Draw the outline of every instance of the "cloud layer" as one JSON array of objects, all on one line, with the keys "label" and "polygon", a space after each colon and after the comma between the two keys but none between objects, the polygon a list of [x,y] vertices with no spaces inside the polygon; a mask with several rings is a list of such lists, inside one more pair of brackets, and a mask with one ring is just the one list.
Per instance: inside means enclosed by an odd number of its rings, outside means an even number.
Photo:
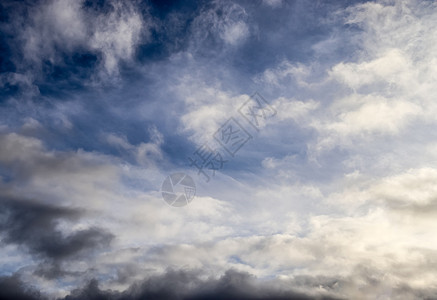
[{"label": "cloud layer", "polygon": [[[131,1],[76,1],[52,0],[32,2],[3,1],[0,5],[0,245],[0,298],[10,299],[432,299],[437,291],[435,268],[437,261],[435,236],[437,160],[436,107],[436,4],[431,1],[232,1],[191,2]],[[160,195],[161,182],[170,174],[179,172],[189,174],[196,182],[196,198],[182,209],[169,206]],[[232,116],[252,138],[234,155],[227,153],[213,135]],[[254,128],[238,110],[257,90],[277,113]],[[206,144],[223,155],[225,163],[206,179],[189,160]]]}]

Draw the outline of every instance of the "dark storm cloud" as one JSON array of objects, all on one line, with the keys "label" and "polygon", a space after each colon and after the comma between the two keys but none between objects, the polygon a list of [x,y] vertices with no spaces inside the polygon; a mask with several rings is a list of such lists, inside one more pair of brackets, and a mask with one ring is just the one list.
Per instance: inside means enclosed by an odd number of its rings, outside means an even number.
[{"label": "dark storm cloud", "polygon": [[[100,289],[98,280],[93,279],[86,284],[83,288],[79,288],[74,290],[61,300],[80,300],[84,299],[91,300],[108,300],[149,299],[202,300],[200,299],[215,300],[236,299],[247,300],[264,299],[279,300],[294,299],[292,300],[327,299],[341,299],[328,296],[314,294],[308,295],[304,293],[294,291],[288,286],[283,286],[279,285],[273,281],[262,282],[248,273],[238,272],[234,270],[229,270],[218,279],[201,279],[199,271],[180,271],[170,270],[162,275],[150,277],[139,283],[134,284],[124,292],[120,292]],[[6,277],[0,277],[0,299],[48,299],[30,286],[24,285],[17,275]]]},{"label": "dark storm cloud", "polygon": [[[132,300],[150,299],[193,300],[223,300],[227,299],[256,300],[266,299],[275,300],[344,299],[345,297],[328,295],[326,291],[339,292],[339,295],[358,284],[353,280],[359,278],[369,284],[354,298],[359,298],[365,293],[371,294],[371,290],[380,289],[383,282],[375,279],[374,272],[361,277],[354,277],[339,279],[324,277],[298,276],[293,281],[261,280],[248,273],[229,270],[218,279],[206,279],[201,277],[201,272],[184,270],[169,270],[165,274],[149,277],[141,282],[131,285],[127,290],[120,292],[109,289],[101,289],[99,281],[95,279],[91,280],[82,287],[72,291],[61,300]],[[24,284],[17,275],[0,277],[0,299],[17,299],[40,300],[48,298],[39,292],[32,286]],[[395,299],[435,299],[436,290],[431,288],[413,288],[404,283],[394,287],[385,296]],[[298,292],[297,289],[307,290],[311,289],[319,291],[310,293]],[[323,287],[325,293],[319,292]]]},{"label": "dark storm cloud", "polygon": [[151,277],[140,283],[132,285],[129,289],[124,292],[105,291],[98,288],[98,281],[94,280],[90,281],[84,288],[73,291],[70,295],[63,300],[89,299],[115,299],[119,300],[136,299],[176,299],[195,300],[206,299],[210,300],[239,299],[243,300],[258,299],[267,299],[278,300],[293,299],[297,300],[318,299],[337,299],[332,297],[320,295],[306,295],[303,293],[295,292],[288,287],[280,287],[271,282],[264,283],[248,273],[236,272],[238,271],[230,270],[218,279],[203,279],[199,277],[200,273],[195,271],[169,271],[161,276],[157,276]]},{"label": "dark storm cloud", "polygon": [[11,199],[2,197],[0,204],[0,231],[3,236],[2,243],[7,244],[14,244],[23,246],[39,257],[56,261],[72,257],[83,254],[87,254],[96,248],[107,247],[112,239],[113,235],[103,230],[97,228],[93,228],[76,231],[68,235],[61,232],[56,226],[61,220],[77,221],[81,213],[77,210],[66,208],[62,208],[20,199]]},{"label": "dark storm cloud", "polygon": [[27,286],[21,281],[17,275],[11,276],[0,276],[0,300],[12,300],[10,299],[19,300],[31,300],[44,299],[42,295],[38,291],[32,287]]}]

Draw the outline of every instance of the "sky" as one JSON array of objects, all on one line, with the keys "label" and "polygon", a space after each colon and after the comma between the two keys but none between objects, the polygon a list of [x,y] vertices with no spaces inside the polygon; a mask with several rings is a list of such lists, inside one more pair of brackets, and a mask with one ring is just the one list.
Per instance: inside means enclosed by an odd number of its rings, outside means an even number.
[{"label": "sky", "polygon": [[20,1],[2,0],[0,8],[0,299],[431,299],[437,296],[437,82],[437,3],[428,0],[332,1],[311,0],[183,1],[62,0]]}]

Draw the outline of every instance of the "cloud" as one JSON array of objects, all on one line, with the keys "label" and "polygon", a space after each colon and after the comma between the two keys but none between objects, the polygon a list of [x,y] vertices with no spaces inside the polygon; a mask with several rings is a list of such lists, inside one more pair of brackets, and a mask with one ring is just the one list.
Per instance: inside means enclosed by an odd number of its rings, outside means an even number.
[{"label": "cloud", "polygon": [[[328,24],[336,24],[334,19],[339,18],[349,26],[353,25],[361,30],[344,30],[350,44],[354,45],[358,50],[345,57],[337,57],[327,62],[320,59],[303,64],[284,60],[273,67],[268,68],[255,77],[256,81],[271,88],[292,94],[303,103],[310,103],[316,99],[318,107],[299,120],[299,126],[312,128],[316,130],[315,140],[306,140],[309,147],[309,156],[318,161],[336,149],[342,149],[354,153],[362,151],[355,145],[373,144],[377,149],[382,137],[392,136],[399,140],[408,137],[413,130],[420,131],[424,123],[431,124],[435,122],[430,116],[435,110],[434,99],[437,93],[430,85],[428,79],[435,77],[434,59],[430,53],[434,46],[428,43],[433,37],[430,30],[430,16],[435,10],[431,3],[414,1],[394,2],[381,3],[370,2],[354,5],[336,12]],[[338,33],[333,33],[325,41],[331,41]],[[423,47],[418,47],[417,41],[423,41]]]},{"label": "cloud", "polygon": [[[90,209],[93,203],[86,199],[91,194],[95,195],[93,200],[97,205],[98,197],[102,200],[106,198],[104,190],[100,190],[100,195],[93,193],[98,190],[95,186],[108,186],[117,182],[118,172],[106,157],[80,151],[75,153],[47,151],[41,140],[31,137],[27,137],[14,133],[1,133],[0,138],[2,145],[0,152],[0,161],[5,169],[6,175],[15,179],[4,184],[4,188],[6,188],[19,197],[38,196],[48,203],[68,203],[74,198],[76,205],[87,203]],[[68,190],[73,193],[70,200],[64,200],[63,193]],[[20,190],[18,183],[27,188]],[[52,189],[53,185],[56,185],[56,189]]]},{"label": "cloud", "polygon": [[245,23],[240,21],[234,24],[228,25],[225,27],[224,31],[220,34],[223,40],[227,43],[233,45],[239,43],[246,38],[249,33],[248,27]]},{"label": "cloud", "polygon": [[[228,270],[223,275],[216,279],[212,278],[204,279],[199,271],[179,271],[169,270],[164,275],[150,277],[140,283],[134,284],[126,291],[122,293],[102,290],[99,289],[97,280],[93,280],[84,288],[73,291],[71,295],[65,297],[65,300],[82,299],[99,299],[103,298],[108,299],[188,299],[192,300],[197,299],[276,299],[336,299],[332,297],[320,295],[306,295],[302,293],[296,292],[289,288],[277,285],[273,282],[261,282],[249,274],[232,270]],[[172,285],[172,289],[167,288]]]},{"label": "cloud", "polygon": [[118,65],[119,61],[128,60],[132,59],[135,52],[135,48],[139,43],[141,38],[147,39],[148,35],[146,25],[143,21],[142,17],[135,7],[129,3],[119,2],[113,2],[113,10],[108,14],[98,16],[94,21],[95,28],[91,35],[91,39],[89,45],[92,49],[96,49],[102,52],[104,56],[104,69],[108,74],[118,73]]},{"label": "cloud", "polygon": [[[244,42],[244,40],[250,35],[250,30],[247,23],[248,19],[248,15],[244,8],[239,4],[223,1],[215,1],[210,5],[205,7],[193,22],[192,28],[193,40],[193,44],[195,48],[199,47],[205,43],[210,42],[214,45],[217,38],[224,42],[225,45],[236,46]],[[215,45],[221,48],[220,44]]]},{"label": "cloud", "polygon": [[281,85],[285,84],[291,80],[295,80],[298,84],[304,86],[309,86],[308,82],[310,79],[311,70],[311,66],[300,64],[294,64],[287,60],[284,60],[279,64],[275,67],[266,69],[263,73],[255,77],[256,82],[264,83],[278,87]]},{"label": "cloud", "polygon": [[3,215],[0,230],[4,236],[3,242],[9,244],[9,243],[23,245],[33,253],[50,259],[57,260],[66,258],[72,256],[79,255],[96,247],[107,247],[113,236],[98,228],[93,228],[75,231],[67,235],[56,228],[58,222],[62,220],[71,222],[78,219],[80,212],[76,210],[51,206],[42,204],[36,202],[13,199],[6,199],[2,196],[1,206]]},{"label": "cloud", "polygon": [[281,97],[273,101],[272,106],[277,110],[278,114],[273,120],[270,120],[270,122],[275,122],[277,118],[280,122],[281,121],[289,119],[292,119],[298,122],[305,120],[308,116],[313,110],[317,109],[320,104],[314,100],[310,100],[305,102],[294,99],[289,99]]},{"label": "cloud", "polygon": [[436,174],[436,169],[428,167],[416,169],[409,169],[404,172],[383,178],[370,187],[370,192],[375,201],[381,201],[389,208],[404,214],[417,214],[425,216],[426,215],[432,215],[436,213],[436,208],[437,192],[434,185]]},{"label": "cloud", "polygon": [[[133,3],[127,3],[116,1],[109,1],[100,7],[96,6],[89,7],[85,1],[79,1],[71,2],[63,0],[50,0],[33,4],[25,3],[6,3],[7,7],[12,7],[16,10],[9,26],[5,25],[3,27],[16,37],[10,43],[16,53],[13,58],[16,69],[17,76],[26,76],[33,82],[40,82],[47,77],[55,81],[62,79],[69,79],[73,81],[84,81],[80,84],[87,85],[106,81],[118,77],[120,64],[131,62],[135,55],[136,48],[141,41],[147,41],[149,34],[149,25]],[[29,17],[23,19],[24,14]]]},{"label": "cloud", "polygon": [[282,2],[282,0],[263,0],[263,3],[274,8],[279,7],[281,6]]},{"label": "cloud", "polygon": [[152,165],[159,161],[163,159],[163,153],[161,147],[164,141],[163,136],[155,127],[151,127],[149,131],[151,138],[150,137],[151,142],[147,143],[142,142],[136,146],[130,144],[125,136],[118,136],[114,134],[106,134],[105,139],[107,143],[123,151],[129,152],[131,156],[133,156],[137,163],[145,167]]},{"label": "cloud", "polygon": [[21,281],[18,276],[0,276],[0,299],[32,300],[43,299],[42,295],[34,288],[28,286]]},{"label": "cloud", "polygon": [[359,63],[341,63],[333,67],[330,76],[342,82],[352,89],[357,90],[364,86],[370,88],[373,86],[377,89],[381,89],[381,85],[394,86],[407,86],[411,85],[411,79],[418,73],[412,68],[412,63],[405,54],[398,49],[390,49],[380,57],[372,60]]},{"label": "cloud", "polygon": [[311,125],[319,131],[320,137],[316,147],[320,151],[331,149],[337,145],[347,147],[353,144],[356,139],[363,140],[367,140],[376,138],[380,135],[402,135],[404,130],[418,117],[423,113],[422,108],[414,103],[400,99],[393,99],[370,95],[353,95],[337,101],[332,106],[332,110],[325,121],[314,120]]},{"label": "cloud", "polygon": [[196,79],[190,76],[183,81],[178,89],[179,95],[186,103],[186,113],[181,116],[182,131],[188,133],[191,140],[197,144],[201,144],[212,140],[212,136],[232,114],[237,115],[237,110],[244,102],[248,100],[249,96],[245,95],[231,95],[225,91],[222,91],[219,87],[202,84],[197,83]]},{"label": "cloud", "polygon": [[31,19],[29,23],[25,23],[23,28],[22,37],[24,44],[24,52],[27,58],[38,63],[44,58],[54,60],[56,53],[55,47],[61,45],[70,51],[79,44],[84,42],[86,38],[86,28],[83,17],[80,12],[81,8],[81,2],[72,2],[62,1],[53,1],[44,3],[42,7],[35,7],[31,15]]},{"label": "cloud", "polygon": [[[0,95],[0,176],[2,255],[1,283],[5,291],[16,290],[19,296],[77,299],[89,298],[118,299],[139,298],[213,299],[228,298],[254,299],[375,298],[430,298],[435,290],[435,244],[433,234],[436,192],[433,183],[437,178],[435,80],[435,4],[428,1],[334,2],[276,1],[233,3],[222,1],[200,4],[120,2],[70,2],[58,0],[29,4],[3,3],[11,24],[2,23],[3,38],[14,54],[6,54],[15,65],[0,77],[4,92]],[[278,112],[259,132],[251,131],[254,139],[207,184],[186,159],[199,145],[212,140],[214,132],[231,116],[238,117],[238,109],[256,89]],[[196,180],[197,196],[189,206],[178,209],[165,204],[160,195],[161,182],[172,172],[188,172]],[[28,288],[33,285],[41,295]]]}]

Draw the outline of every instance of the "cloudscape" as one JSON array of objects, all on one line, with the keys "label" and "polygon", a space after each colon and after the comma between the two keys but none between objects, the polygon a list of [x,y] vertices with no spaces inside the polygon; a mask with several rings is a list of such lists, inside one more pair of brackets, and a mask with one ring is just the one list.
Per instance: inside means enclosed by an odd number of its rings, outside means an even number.
[{"label": "cloudscape", "polygon": [[22,1],[2,0],[0,8],[0,299],[437,299],[437,3],[430,0],[320,0],[188,1],[58,0]]}]

